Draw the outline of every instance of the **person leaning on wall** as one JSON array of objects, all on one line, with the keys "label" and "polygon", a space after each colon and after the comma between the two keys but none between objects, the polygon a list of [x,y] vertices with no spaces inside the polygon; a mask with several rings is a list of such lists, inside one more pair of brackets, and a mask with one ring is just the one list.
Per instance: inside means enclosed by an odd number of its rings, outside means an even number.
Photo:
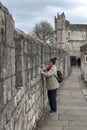
[{"label": "person leaning on wall", "polygon": [[50,110],[48,112],[49,115],[55,115],[57,111],[57,104],[56,100],[57,94],[57,89],[59,88],[59,84],[58,81],[55,76],[57,76],[57,69],[55,63],[56,65],[56,62],[57,58],[55,57],[53,58],[51,58],[48,62],[47,68],[40,71],[40,73],[46,77],[46,85],[48,98],[50,107]]}]

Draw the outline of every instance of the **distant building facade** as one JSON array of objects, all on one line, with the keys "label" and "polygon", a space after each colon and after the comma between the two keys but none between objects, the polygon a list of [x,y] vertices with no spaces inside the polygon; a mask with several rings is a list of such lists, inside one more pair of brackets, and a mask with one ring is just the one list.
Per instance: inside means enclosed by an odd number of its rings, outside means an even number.
[{"label": "distant building facade", "polygon": [[55,15],[55,43],[59,48],[63,48],[65,51],[69,52],[70,56],[73,57],[73,56],[77,58],[81,57],[80,56],[80,46],[86,42],[87,40],[87,24],[72,24],[67,20],[65,19],[65,15],[63,12],[62,14],[58,15],[60,14],[57,14],[57,18]]}]

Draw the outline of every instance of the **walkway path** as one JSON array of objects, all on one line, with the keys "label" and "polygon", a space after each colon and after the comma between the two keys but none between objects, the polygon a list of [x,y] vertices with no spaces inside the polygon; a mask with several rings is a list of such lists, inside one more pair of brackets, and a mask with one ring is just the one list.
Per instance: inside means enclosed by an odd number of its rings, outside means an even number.
[{"label": "walkway path", "polygon": [[58,93],[58,113],[54,116],[50,116],[46,114],[45,118],[40,127],[38,130],[87,130],[87,103],[84,95],[82,91],[83,88],[84,90],[84,85],[81,79],[80,74],[80,69],[76,67],[73,67],[72,70],[71,74],[64,82],[62,87],[61,87],[59,92]]}]

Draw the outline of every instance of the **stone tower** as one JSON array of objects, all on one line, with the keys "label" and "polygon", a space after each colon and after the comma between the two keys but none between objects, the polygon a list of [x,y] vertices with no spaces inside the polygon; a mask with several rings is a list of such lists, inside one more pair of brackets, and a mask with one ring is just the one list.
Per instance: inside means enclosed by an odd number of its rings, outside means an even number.
[{"label": "stone tower", "polygon": [[56,15],[54,19],[55,21],[55,42],[56,46],[59,46],[57,47],[62,48],[66,51],[72,56],[75,56],[76,58],[80,57],[80,46],[84,44],[87,40],[87,24],[72,24],[67,20],[65,18],[65,14],[63,13],[61,14],[57,14],[57,18]]},{"label": "stone tower", "polygon": [[65,26],[65,14],[63,12],[60,16],[58,12],[57,17],[55,17],[55,42],[58,47],[62,47],[62,44],[64,44],[64,40]]}]

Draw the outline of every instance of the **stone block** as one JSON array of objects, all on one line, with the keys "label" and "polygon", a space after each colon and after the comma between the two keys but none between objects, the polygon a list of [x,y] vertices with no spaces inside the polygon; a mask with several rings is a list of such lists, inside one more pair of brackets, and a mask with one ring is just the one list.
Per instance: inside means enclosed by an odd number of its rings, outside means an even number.
[{"label": "stone block", "polygon": [[52,129],[57,130],[63,130],[63,127],[50,126],[44,126],[44,127],[40,129],[40,128],[37,130],[54,130]]},{"label": "stone block", "polygon": [[64,127],[64,130],[74,130],[72,129],[77,130],[86,130],[87,128],[87,127],[81,127],[77,126],[79,127]]},{"label": "stone block", "polygon": [[6,14],[5,15],[5,25],[6,33],[6,37],[5,35],[6,39],[5,43],[7,46],[14,47],[15,47],[13,39],[14,31],[14,22],[11,16],[12,15]]},{"label": "stone block", "polygon": [[[4,65],[3,72],[4,70],[3,74],[4,79],[5,78],[11,76],[11,49],[8,47],[4,47]],[[5,74],[4,75],[4,73],[5,73]]]},{"label": "stone block", "polygon": [[11,73],[12,75],[15,74],[15,49],[11,49]]},{"label": "stone block", "polygon": [[16,75],[16,88],[21,87],[22,87],[23,83],[23,81],[22,72],[17,72]]},{"label": "stone block", "polygon": [[9,102],[12,98],[12,94],[11,81],[11,76],[8,80],[7,78],[7,96]]},{"label": "stone block", "polygon": [[0,130],[3,129],[4,125],[5,125],[7,120],[6,117],[6,109],[4,109],[3,112],[0,112]]},{"label": "stone block", "polygon": [[23,56],[20,54],[19,54],[15,56],[15,68],[16,72],[22,71],[22,60]]},{"label": "stone block", "polygon": [[12,96],[13,98],[16,94],[16,79],[15,75],[12,75],[11,80],[11,86]]},{"label": "stone block", "polygon": [[4,91],[3,86],[4,82],[2,81],[0,81],[0,112],[4,106]]}]

